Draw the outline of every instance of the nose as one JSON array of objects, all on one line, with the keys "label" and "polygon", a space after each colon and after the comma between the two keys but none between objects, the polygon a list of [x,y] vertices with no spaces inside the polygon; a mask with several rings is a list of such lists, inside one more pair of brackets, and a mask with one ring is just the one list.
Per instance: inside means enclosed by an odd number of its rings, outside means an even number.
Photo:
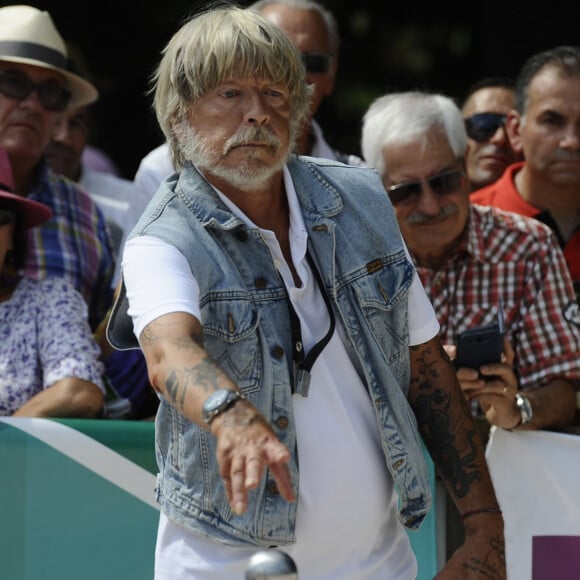
[{"label": "nose", "polygon": [[580,127],[575,124],[573,125],[569,125],[564,132],[560,141],[561,148],[567,150],[576,151],[580,150]]},{"label": "nose", "polygon": [[20,101],[21,105],[38,109],[45,110],[40,100],[37,90],[33,89],[22,101]]},{"label": "nose", "polygon": [[506,128],[505,123],[502,123],[491,137],[490,142],[497,144],[501,144],[502,145],[508,142],[508,137]]},{"label": "nose", "polygon": [[244,116],[246,122],[251,125],[263,125],[269,122],[270,116],[267,110],[267,107],[264,101],[264,97],[258,91],[253,91],[247,96],[246,111]]},{"label": "nose", "polygon": [[426,215],[437,215],[441,209],[440,203],[443,198],[435,193],[427,181],[422,181],[422,190],[417,205],[417,210]]}]

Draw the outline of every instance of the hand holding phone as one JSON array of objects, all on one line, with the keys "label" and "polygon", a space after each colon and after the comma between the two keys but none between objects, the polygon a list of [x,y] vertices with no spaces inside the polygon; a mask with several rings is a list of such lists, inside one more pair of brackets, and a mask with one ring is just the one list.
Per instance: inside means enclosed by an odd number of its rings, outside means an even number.
[{"label": "hand holding phone", "polygon": [[503,342],[505,331],[502,302],[500,301],[497,318],[497,323],[488,327],[479,327],[467,330],[459,335],[458,340],[456,357],[454,363],[456,368],[466,367],[476,369],[483,365],[501,362],[501,357],[503,350]]}]

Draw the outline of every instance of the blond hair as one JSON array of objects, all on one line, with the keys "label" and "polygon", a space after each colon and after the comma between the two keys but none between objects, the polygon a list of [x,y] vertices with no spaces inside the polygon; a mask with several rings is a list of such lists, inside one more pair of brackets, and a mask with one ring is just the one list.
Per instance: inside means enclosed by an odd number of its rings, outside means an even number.
[{"label": "blond hair", "polygon": [[183,25],[168,43],[154,77],[154,109],[160,126],[168,141],[174,166],[178,171],[185,162],[177,137],[175,129],[187,120],[188,113],[196,100],[227,80],[251,78],[263,78],[288,88],[291,106],[290,127],[293,136],[307,119],[312,89],[305,83],[305,73],[299,52],[281,30],[254,11],[232,6],[208,10],[195,16]]}]

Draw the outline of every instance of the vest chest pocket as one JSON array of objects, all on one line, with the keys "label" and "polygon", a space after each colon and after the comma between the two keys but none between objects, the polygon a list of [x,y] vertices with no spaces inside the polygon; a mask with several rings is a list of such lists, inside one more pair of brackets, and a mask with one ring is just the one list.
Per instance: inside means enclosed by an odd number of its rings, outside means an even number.
[{"label": "vest chest pocket", "polygon": [[389,354],[397,354],[400,349],[408,344],[408,317],[407,313],[408,303],[408,292],[412,281],[413,273],[411,265],[405,259],[390,263],[374,262],[361,271],[361,275],[352,280],[351,289],[360,305],[363,317],[382,350]]},{"label": "vest chest pocket", "polygon": [[258,330],[259,317],[251,302],[245,299],[222,299],[206,303],[201,312],[203,328],[204,346],[212,358],[229,377],[242,389],[256,386],[262,373],[262,361]]}]

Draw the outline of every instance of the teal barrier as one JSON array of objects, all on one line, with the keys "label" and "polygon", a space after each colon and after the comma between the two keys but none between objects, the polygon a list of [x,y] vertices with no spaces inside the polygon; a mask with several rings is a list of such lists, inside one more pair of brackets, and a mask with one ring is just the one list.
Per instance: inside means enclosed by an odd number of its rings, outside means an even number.
[{"label": "teal barrier", "polygon": [[[0,464],[2,468],[2,493],[0,497],[0,578],[10,580],[149,580],[153,578],[154,553],[158,514],[153,491],[156,468],[154,453],[154,423],[142,421],[15,419],[0,419]],[[432,580],[438,571],[437,510],[432,509],[418,532],[408,533],[419,564],[418,580]],[[435,496],[435,474],[431,459],[427,456],[433,490]]]},{"label": "teal barrier", "polygon": [[[13,426],[0,421],[0,463],[2,467],[2,493],[0,499],[0,577],[9,580],[146,580],[153,578],[154,551],[158,517],[158,510],[32,435]],[[127,430],[125,439],[130,438],[130,430]],[[42,434],[43,425],[37,430]]]},{"label": "teal barrier", "polygon": [[429,476],[433,497],[433,507],[427,515],[418,531],[408,531],[407,533],[418,562],[418,571],[417,580],[433,580],[440,568],[438,561],[438,554],[439,550],[438,541],[438,528],[437,523],[438,515],[436,507],[436,480],[435,469],[431,458],[424,447],[424,453],[429,471]]}]

